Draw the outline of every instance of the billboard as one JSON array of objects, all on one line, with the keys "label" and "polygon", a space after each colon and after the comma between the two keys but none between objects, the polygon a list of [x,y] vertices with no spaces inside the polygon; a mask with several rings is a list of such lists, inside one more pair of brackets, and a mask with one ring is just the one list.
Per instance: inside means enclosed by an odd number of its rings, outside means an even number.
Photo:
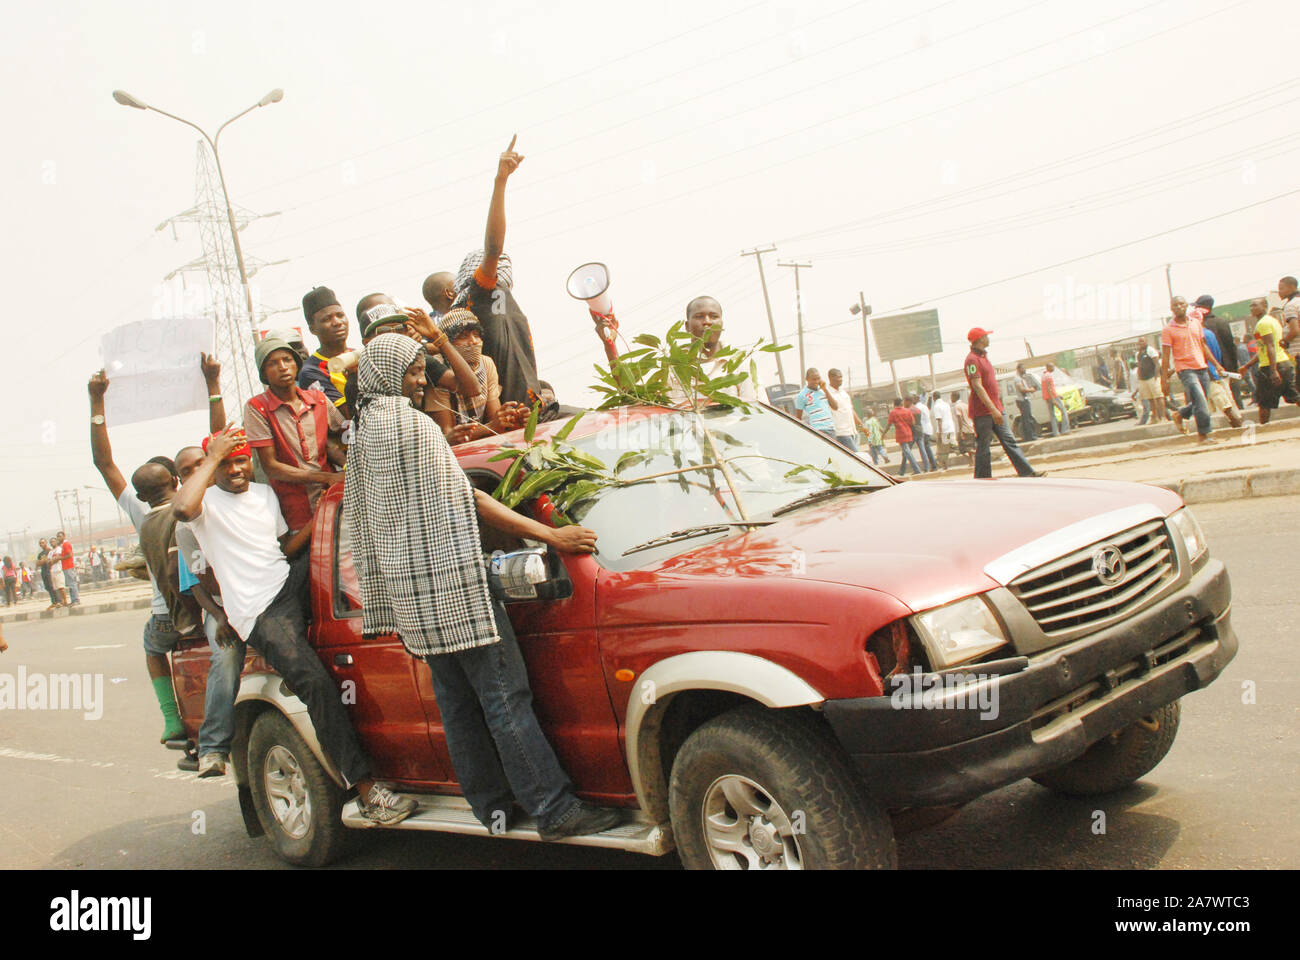
[{"label": "billboard", "polygon": [[872,317],[870,323],[878,357],[885,361],[891,361],[943,352],[938,313],[937,309],[926,310],[890,316]]}]

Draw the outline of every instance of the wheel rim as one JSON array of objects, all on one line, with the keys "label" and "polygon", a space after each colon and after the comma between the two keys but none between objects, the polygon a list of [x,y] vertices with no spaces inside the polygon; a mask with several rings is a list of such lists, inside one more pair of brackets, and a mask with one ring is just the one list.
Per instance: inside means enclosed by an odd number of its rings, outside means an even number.
[{"label": "wheel rim", "polygon": [[702,825],[709,854],[715,869],[803,869],[803,857],[794,823],[768,791],[754,781],[740,775],[724,775],[713,782],[706,791],[702,806]]},{"label": "wheel rim", "polygon": [[301,765],[290,751],[277,744],[268,751],[264,764],[264,782],[268,803],[279,827],[289,838],[300,839],[306,835],[311,825],[311,805]]}]

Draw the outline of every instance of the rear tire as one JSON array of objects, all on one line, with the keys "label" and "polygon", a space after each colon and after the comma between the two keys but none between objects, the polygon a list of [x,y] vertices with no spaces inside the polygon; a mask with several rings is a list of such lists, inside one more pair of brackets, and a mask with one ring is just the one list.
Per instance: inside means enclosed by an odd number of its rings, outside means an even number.
[{"label": "rear tire", "polygon": [[669,789],[670,815],[680,858],[688,869],[885,869],[897,867],[891,820],[866,798],[844,755],[811,715],[783,710],[770,710],[756,705],[741,707],[708,721],[688,737],[674,760]]},{"label": "rear tire", "polygon": [[248,778],[255,810],[266,836],[276,854],[289,863],[301,866],[323,866],[337,857],[346,845],[348,829],[342,823],[343,790],[331,779],[292,724],[279,712],[271,710],[261,714],[254,723],[249,737],[248,756]]},{"label": "rear tire", "polygon": [[1063,766],[1032,776],[1033,781],[1057,792],[1073,796],[1090,796],[1114,792],[1136,781],[1156,767],[1172,747],[1180,723],[1180,701],[1174,701],[1135,723],[1092,745],[1081,755]]}]

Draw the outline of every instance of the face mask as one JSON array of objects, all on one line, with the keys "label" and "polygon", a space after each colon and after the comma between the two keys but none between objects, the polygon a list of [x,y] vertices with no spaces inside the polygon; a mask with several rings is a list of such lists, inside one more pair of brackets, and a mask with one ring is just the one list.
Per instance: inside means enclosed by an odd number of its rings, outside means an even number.
[{"label": "face mask", "polygon": [[475,369],[479,366],[482,354],[482,347],[481,343],[474,343],[468,340],[456,342],[457,349],[471,369]]}]

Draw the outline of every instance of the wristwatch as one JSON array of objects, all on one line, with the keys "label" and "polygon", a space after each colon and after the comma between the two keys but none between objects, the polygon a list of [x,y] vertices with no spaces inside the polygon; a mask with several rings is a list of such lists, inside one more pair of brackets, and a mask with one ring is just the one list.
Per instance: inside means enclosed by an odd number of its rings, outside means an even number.
[{"label": "wristwatch", "polygon": [[91,424],[101,426],[105,424],[105,416],[101,414],[97,415],[93,415],[90,419]]}]

